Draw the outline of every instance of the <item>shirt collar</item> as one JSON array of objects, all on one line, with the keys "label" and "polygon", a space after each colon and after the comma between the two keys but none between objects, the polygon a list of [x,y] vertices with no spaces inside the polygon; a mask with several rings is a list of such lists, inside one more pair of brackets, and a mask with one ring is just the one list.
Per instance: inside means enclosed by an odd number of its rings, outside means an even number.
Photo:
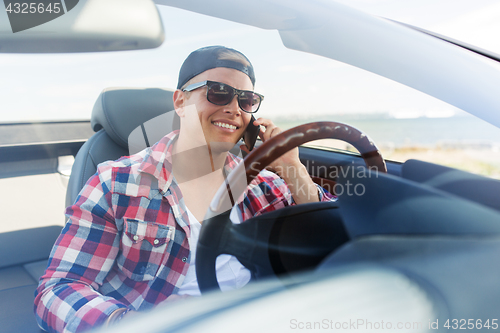
[{"label": "shirt collar", "polygon": [[141,163],[138,171],[150,174],[158,180],[159,189],[162,191],[166,190],[170,185],[172,181],[172,155],[173,145],[179,132],[178,129],[168,134],[150,148],[147,151]]},{"label": "shirt collar", "polygon": [[[175,130],[165,136],[148,150],[141,163],[138,171],[150,174],[158,180],[159,189],[164,192],[169,188],[173,180],[172,169],[172,157],[173,145],[176,140],[180,130]],[[242,158],[231,153],[228,153],[225,161],[224,170],[226,176],[241,162]]]}]

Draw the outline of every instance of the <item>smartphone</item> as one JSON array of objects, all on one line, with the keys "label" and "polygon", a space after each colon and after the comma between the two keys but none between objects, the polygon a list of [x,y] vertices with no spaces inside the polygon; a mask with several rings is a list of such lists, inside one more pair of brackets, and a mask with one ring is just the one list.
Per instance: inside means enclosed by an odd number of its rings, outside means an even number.
[{"label": "smartphone", "polygon": [[260,132],[260,126],[256,126],[252,123],[256,120],[252,114],[250,122],[244,134],[243,135],[243,139],[245,144],[249,151],[250,151],[254,148],[255,144]]}]

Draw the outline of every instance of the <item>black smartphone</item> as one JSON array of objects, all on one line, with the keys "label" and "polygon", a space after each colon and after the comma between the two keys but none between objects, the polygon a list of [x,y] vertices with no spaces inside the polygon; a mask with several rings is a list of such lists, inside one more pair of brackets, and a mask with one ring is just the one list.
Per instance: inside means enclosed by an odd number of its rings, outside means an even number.
[{"label": "black smartphone", "polygon": [[250,123],[249,123],[245,132],[243,135],[243,139],[245,144],[249,151],[250,151],[254,148],[255,144],[260,132],[260,126],[256,126],[252,123],[256,120],[252,114],[251,118]]}]

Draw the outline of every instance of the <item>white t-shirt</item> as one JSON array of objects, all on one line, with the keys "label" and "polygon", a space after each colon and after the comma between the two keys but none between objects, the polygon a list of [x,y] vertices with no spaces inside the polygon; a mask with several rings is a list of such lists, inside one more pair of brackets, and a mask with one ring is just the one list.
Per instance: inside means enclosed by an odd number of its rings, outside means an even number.
[{"label": "white t-shirt", "polygon": [[[216,264],[216,269],[217,279],[222,291],[227,291],[241,288],[249,282],[251,277],[250,271],[246,268],[233,256],[223,254],[217,257]],[[196,276],[195,266],[196,250],[199,237],[199,233],[201,229],[201,224],[187,208],[189,220],[191,227],[191,236],[188,240],[191,254],[190,263],[186,276],[182,285],[178,292],[179,295],[201,296]],[[233,223],[241,223],[235,210],[233,209],[230,214],[230,218]]]}]

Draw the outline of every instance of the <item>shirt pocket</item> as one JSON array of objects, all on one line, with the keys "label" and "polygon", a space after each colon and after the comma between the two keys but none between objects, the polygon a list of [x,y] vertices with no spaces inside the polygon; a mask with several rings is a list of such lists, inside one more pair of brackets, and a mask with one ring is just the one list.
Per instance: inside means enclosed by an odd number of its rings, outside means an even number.
[{"label": "shirt pocket", "polygon": [[132,219],[125,219],[124,224],[124,228],[121,240],[121,252],[117,258],[117,264],[120,270],[129,278],[135,281],[146,281],[153,280],[162,265],[166,250],[169,242],[173,239],[175,231],[174,227]]}]

